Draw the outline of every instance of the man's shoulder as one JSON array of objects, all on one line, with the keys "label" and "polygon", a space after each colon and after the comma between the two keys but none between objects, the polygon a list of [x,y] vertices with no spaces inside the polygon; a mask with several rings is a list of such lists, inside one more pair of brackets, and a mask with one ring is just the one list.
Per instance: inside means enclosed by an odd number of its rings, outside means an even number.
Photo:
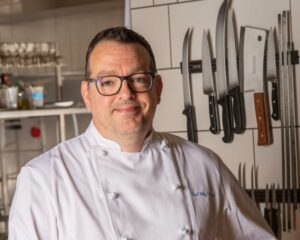
[{"label": "man's shoulder", "polygon": [[192,162],[195,158],[195,161],[199,161],[203,162],[204,161],[210,163],[210,162],[215,164],[219,159],[219,158],[215,152],[208,148],[198,144],[185,139],[182,137],[172,134],[169,133],[155,132],[156,138],[161,140],[159,141],[164,141],[164,140],[174,148],[182,152],[186,159],[190,159]]},{"label": "man's shoulder", "polygon": [[70,139],[58,144],[47,151],[39,155],[31,160],[25,165],[26,167],[35,168],[40,170],[45,171],[49,170],[55,166],[61,164],[68,159],[76,159],[80,158],[80,153],[84,152],[88,152],[88,148],[84,140],[84,134],[80,135],[80,136]]}]

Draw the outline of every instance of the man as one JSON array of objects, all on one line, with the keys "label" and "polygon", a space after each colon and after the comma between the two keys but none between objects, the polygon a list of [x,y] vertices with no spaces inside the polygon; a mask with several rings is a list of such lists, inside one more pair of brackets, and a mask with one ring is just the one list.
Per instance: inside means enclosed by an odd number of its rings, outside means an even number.
[{"label": "man", "polygon": [[104,240],[130,239],[134,240],[217,239],[275,239],[259,212],[229,171],[211,151],[193,143],[171,135],[158,133],[152,129],[152,123],[157,105],[160,101],[162,86],[161,76],[157,74],[155,61],[151,48],[144,38],[132,31],[122,27],[106,29],[95,36],[89,46],[86,59],[86,80],[82,82],[81,91],[86,107],[91,111],[93,120],[85,133],[78,137],[62,143],[28,163],[22,170],[18,178],[17,188],[11,210],[9,229],[9,240],[57,239]]}]

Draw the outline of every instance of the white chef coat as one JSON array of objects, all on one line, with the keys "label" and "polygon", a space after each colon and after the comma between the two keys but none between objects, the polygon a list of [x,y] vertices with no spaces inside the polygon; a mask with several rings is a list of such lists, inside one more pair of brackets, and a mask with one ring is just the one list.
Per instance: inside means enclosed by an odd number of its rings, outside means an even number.
[{"label": "white chef coat", "polygon": [[134,153],[122,152],[119,145],[101,136],[92,122],[86,132],[78,137],[64,142],[26,164],[22,169],[18,177],[16,191],[12,205],[9,220],[9,240],[126,240],[166,240],[189,239],[200,240],[226,239],[230,240],[239,239],[260,240],[275,239],[260,213],[230,172],[217,157],[214,153],[207,149],[178,137],[153,131],[145,141],[141,151]]}]

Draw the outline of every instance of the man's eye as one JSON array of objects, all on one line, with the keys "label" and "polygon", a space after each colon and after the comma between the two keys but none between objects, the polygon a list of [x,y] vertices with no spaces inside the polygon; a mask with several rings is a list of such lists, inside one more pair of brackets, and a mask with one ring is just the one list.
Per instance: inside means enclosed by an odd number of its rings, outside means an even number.
[{"label": "man's eye", "polygon": [[105,80],[107,81],[101,81],[101,86],[109,86],[113,84],[113,82],[109,80]]},{"label": "man's eye", "polygon": [[99,83],[101,87],[106,87],[113,86],[115,83],[116,82],[112,79],[100,79]]},{"label": "man's eye", "polygon": [[147,81],[148,80],[144,77],[137,77],[133,78],[134,82],[139,83],[146,83]]}]

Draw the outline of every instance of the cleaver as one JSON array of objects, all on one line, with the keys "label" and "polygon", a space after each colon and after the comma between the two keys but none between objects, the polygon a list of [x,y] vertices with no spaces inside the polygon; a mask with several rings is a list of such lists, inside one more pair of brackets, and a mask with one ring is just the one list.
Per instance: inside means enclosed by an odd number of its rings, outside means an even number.
[{"label": "cleaver", "polygon": [[245,26],[241,28],[240,55],[240,73],[242,86],[245,92],[254,92],[254,103],[255,107],[256,117],[258,132],[258,145],[267,145],[272,143],[272,137],[270,129],[270,125],[269,110],[267,98],[265,88],[265,83],[264,58],[266,50],[267,35],[268,31],[267,30],[258,28]]}]

